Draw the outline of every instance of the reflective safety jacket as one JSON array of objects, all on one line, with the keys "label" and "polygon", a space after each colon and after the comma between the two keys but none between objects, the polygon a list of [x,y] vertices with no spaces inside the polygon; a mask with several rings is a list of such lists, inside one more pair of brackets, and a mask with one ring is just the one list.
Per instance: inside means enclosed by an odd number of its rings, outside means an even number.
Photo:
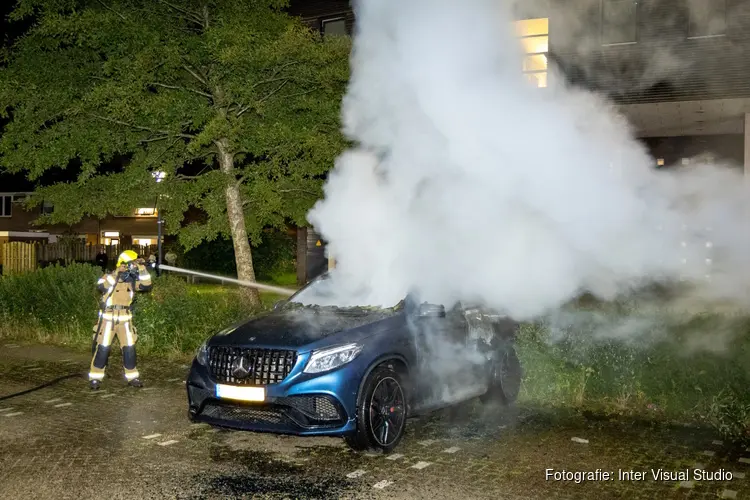
[{"label": "reflective safety jacket", "polygon": [[152,288],[151,276],[144,265],[138,264],[137,269],[137,273],[123,272],[116,271],[110,274],[106,274],[99,279],[98,283],[98,289],[102,296],[100,302],[100,309],[105,312],[111,312],[115,310],[121,310],[125,309],[131,311],[134,300],[135,292],[149,292]]}]

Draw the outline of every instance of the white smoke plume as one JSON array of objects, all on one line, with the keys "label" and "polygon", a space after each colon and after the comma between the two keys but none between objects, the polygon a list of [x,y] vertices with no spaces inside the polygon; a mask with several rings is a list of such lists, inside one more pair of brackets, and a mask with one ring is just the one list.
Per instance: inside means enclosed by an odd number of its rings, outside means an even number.
[{"label": "white smoke plume", "polygon": [[[458,300],[480,302],[523,320],[547,313],[586,291],[608,301],[652,281],[681,280],[691,283],[701,298],[745,301],[748,297],[747,195],[742,176],[729,169],[699,164],[690,170],[658,171],[643,146],[633,138],[628,122],[600,97],[564,86],[562,75],[550,74],[551,88],[539,89],[529,85],[521,73],[522,49],[514,34],[510,6],[494,0],[362,0],[356,4],[357,27],[352,58],[352,76],[343,107],[344,130],[357,146],[341,155],[325,187],[325,197],[307,217],[326,240],[338,267],[333,279],[344,303],[392,306],[411,291],[426,301],[449,305]],[[709,241],[711,261],[706,260]]]}]

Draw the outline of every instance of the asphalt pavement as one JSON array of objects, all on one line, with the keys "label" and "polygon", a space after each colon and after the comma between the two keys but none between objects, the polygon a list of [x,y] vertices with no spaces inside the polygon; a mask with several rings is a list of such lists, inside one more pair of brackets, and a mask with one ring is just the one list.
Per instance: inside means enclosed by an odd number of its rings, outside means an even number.
[{"label": "asphalt pavement", "polygon": [[[511,409],[490,408],[475,402],[408,422],[408,434],[393,455],[352,452],[335,438],[303,438],[222,430],[187,421],[184,381],[187,365],[145,358],[138,363],[146,388],[128,388],[123,381],[119,356],[113,356],[102,390],[91,393],[84,378],[72,378],[28,394],[0,402],[0,498],[70,499],[225,498],[316,498],[459,499],[750,498],[750,451],[729,447],[707,430],[624,420],[589,419],[575,413],[520,405]],[[0,397],[26,389],[67,374],[85,372],[89,359],[82,353],[55,347],[0,343]],[[705,471],[703,478],[695,476],[695,469]],[[652,477],[661,469],[661,480]]]}]

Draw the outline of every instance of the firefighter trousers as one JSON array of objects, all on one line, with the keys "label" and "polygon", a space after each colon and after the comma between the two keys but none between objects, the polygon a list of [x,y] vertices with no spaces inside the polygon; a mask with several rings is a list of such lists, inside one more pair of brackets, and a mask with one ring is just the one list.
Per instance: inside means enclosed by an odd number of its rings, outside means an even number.
[{"label": "firefighter trousers", "polygon": [[132,323],[132,314],[126,310],[106,310],[101,312],[99,322],[94,328],[94,339],[92,347],[92,359],[89,374],[89,380],[103,380],[114,338],[117,337],[122,352],[123,366],[125,374],[125,378],[130,381],[140,376],[136,368],[136,351],[135,346],[137,335]]}]

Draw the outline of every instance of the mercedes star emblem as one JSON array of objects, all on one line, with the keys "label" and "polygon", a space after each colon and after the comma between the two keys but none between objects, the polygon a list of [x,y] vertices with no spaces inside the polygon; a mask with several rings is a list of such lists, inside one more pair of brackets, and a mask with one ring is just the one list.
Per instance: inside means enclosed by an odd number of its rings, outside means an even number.
[{"label": "mercedes star emblem", "polygon": [[236,358],[232,365],[232,373],[233,377],[240,379],[245,378],[249,375],[251,368],[251,364],[249,359],[245,356],[240,356]]}]

